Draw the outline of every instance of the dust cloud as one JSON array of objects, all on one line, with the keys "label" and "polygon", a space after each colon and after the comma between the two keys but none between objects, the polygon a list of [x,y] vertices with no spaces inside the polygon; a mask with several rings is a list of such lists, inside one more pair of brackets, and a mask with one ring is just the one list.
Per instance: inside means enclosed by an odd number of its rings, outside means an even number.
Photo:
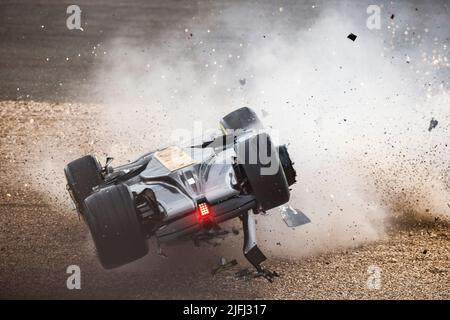
[{"label": "dust cloud", "polygon": [[[140,42],[124,37],[116,37],[101,46],[105,53],[102,64],[91,71],[95,84],[90,92],[100,103],[97,110],[99,119],[89,133],[89,152],[114,156],[116,164],[131,160],[147,151],[173,143],[174,131],[180,129],[193,130],[193,124],[201,121],[204,130],[216,128],[220,117],[236,108],[248,106],[254,109],[268,128],[276,132],[280,143],[287,144],[298,175],[298,183],[293,186],[291,205],[305,212],[313,223],[294,229],[286,228],[277,209],[257,218],[258,235],[263,248],[275,256],[296,257],[357,245],[382,238],[392,217],[408,215],[416,219],[450,219],[449,140],[449,103],[448,20],[445,14],[445,4],[431,3],[417,5],[405,2],[381,5],[381,29],[369,30],[366,25],[368,3],[304,1],[300,3],[287,1],[283,5],[270,2],[242,3],[222,7],[219,3],[212,9],[199,8],[197,15],[149,41]],[[224,249],[240,246],[239,240],[228,243]],[[437,126],[429,131],[431,118],[438,120]],[[357,35],[355,42],[346,38],[349,32]],[[68,161],[73,154],[59,157]]]},{"label": "dust cloud", "polygon": [[[150,45],[129,43],[125,38],[117,38],[107,45],[110,53],[100,70],[96,70],[97,90],[108,116],[104,130],[115,137],[109,152],[128,155],[166,144],[173,131],[178,128],[191,129],[193,121],[203,121],[203,128],[215,127],[219,118],[236,107],[249,106],[256,110],[268,128],[277,132],[281,143],[287,143],[298,174],[298,183],[293,186],[291,204],[306,213],[312,220],[311,224],[292,230],[284,225],[277,210],[272,210],[268,216],[258,218],[258,231],[264,247],[276,255],[295,257],[363,243],[382,238],[387,221],[396,215],[408,213],[416,217],[440,217],[447,220],[450,215],[448,166],[450,155],[447,144],[449,135],[448,88],[449,65],[445,30],[448,25],[438,6],[422,5],[419,10],[412,5],[381,5],[381,30],[369,30],[366,25],[366,5],[351,6],[347,3],[338,5],[321,3],[314,5],[298,4],[256,6],[241,4],[215,11],[199,12],[197,19],[180,26],[178,31],[161,35],[157,42]],[[429,122],[434,117],[439,121],[438,126],[429,132]],[[349,33],[356,33],[357,39],[353,42],[346,38]]]}]

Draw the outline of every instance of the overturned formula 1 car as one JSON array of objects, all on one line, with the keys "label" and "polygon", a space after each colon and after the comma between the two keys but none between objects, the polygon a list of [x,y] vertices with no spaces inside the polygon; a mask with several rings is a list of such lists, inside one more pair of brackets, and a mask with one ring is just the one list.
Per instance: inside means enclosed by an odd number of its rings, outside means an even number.
[{"label": "overturned formula 1 car", "polygon": [[[220,122],[222,133],[200,144],[182,148],[173,146],[146,154],[131,163],[113,168],[109,157],[103,168],[95,157],[89,155],[73,161],[65,167],[68,189],[77,209],[88,225],[101,263],[106,268],[114,268],[129,263],[146,255],[148,251],[146,238],[156,237],[158,244],[168,241],[189,239],[193,240],[220,234],[220,223],[237,217],[241,219],[244,232],[244,255],[260,274],[268,274],[260,265],[266,258],[256,244],[254,215],[287,203],[290,197],[290,186],[295,183],[296,174],[285,145],[275,147],[255,113],[250,108],[241,108],[225,116]],[[292,223],[292,215],[285,217]]]}]

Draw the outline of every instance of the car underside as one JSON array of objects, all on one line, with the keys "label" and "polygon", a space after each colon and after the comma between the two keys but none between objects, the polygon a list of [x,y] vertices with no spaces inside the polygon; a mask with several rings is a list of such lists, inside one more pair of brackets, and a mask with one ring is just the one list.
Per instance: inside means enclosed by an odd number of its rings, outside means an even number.
[{"label": "car underside", "polygon": [[159,247],[163,242],[207,239],[223,234],[220,223],[235,218],[241,219],[244,232],[244,255],[260,274],[270,279],[271,273],[262,268],[261,264],[266,258],[256,244],[254,215],[282,205],[289,201],[291,185],[295,183],[296,174],[285,145],[275,146],[254,112],[248,108],[241,108],[225,116],[220,123],[222,133],[202,143],[185,147],[172,146],[148,153],[131,163],[116,167],[111,166],[112,158],[108,158],[103,167],[95,157],[89,155],[73,161],[65,167],[68,189],[79,213],[87,223],[96,247],[100,263],[106,268],[114,268],[133,261],[147,254],[148,250],[146,239],[155,237]]}]

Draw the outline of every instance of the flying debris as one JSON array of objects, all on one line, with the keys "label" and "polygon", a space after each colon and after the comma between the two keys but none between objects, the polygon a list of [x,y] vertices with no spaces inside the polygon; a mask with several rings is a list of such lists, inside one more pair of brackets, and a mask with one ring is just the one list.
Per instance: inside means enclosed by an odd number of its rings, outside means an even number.
[{"label": "flying debris", "polygon": [[428,130],[430,132],[438,125],[438,121],[433,118],[430,121],[430,122]]},{"label": "flying debris", "polygon": [[236,278],[248,281],[255,278],[263,277],[269,281],[269,282],[273,282],[274,278],[276,277],[280,277],[280,276],[276,271],[263,273],[258,271],[251,270],[247,268],[244,268],[235,273]]},{"label": "flying debris", "polygon": [[311,221],[304,213],[297,209],[295,209],[290,206],[282,205],[284,206],[279,207],[281,214],[282,218],[287,225],[287,226],[292,228],[295,227],[306,224],[311,222]]},{"label": "flying debris", "polygon": [[355,41],[357,37],[355,34],[351,33],[346,37],[349,39],[353,41]]},{"label": "flying debris", "polygon": [[237,265],[238,264],[236,259],[234,259],[230,261],[225,261],[227,260],[223,257],[221,257],[220,261],[220,265],[211,271],[212,275],[222,272],[231,268]]}]

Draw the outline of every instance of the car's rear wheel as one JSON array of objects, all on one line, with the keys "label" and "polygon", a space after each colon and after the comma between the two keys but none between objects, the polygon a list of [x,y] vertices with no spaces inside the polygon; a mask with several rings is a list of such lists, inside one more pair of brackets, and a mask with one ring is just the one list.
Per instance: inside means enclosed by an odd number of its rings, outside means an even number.
[{"label": "car's rear wheel", "polygon": [[98,257],[103,267],[107,269],[118,267],[138,259],[146,255],[148,251],[148,247],[144,236],[141,230],[141,226],[136,212],[132,196],[127,186],[123,184],[115,185],[102,189],[88,197],[85,201],[85,213],[84,217],[89,228],[97,250]]},{"label": "car's rear wheel", "polygon": [[68,189],[79,212],[83,213],[83,202],[92,192],[92,188],[102,183],[103,180],[101,174],[101,166],[97,159],[94,156],[88,155],[71,162],[66,166],[64,170],[67,182]]},{"label": "car's rear wheel", "polygon": [[220,123],[223,128],[227,131],[230,130],[242,130],[255,129],[260,130],[264,128],[259,118],[253,110],[247,107],[243,107],[232,112],[223,117]]},{"label": "car's rear wheel", "polygon": [[239,143],[236,150],[237,156],[237,162],[243,170],[251,190],[251,192],[255,197],[260,209],[264,210],[268,210],[283,204],[289,201],[290,195],[289,187],[277,150],[273,145],[269,136],[265,132],[251,137]]}]

